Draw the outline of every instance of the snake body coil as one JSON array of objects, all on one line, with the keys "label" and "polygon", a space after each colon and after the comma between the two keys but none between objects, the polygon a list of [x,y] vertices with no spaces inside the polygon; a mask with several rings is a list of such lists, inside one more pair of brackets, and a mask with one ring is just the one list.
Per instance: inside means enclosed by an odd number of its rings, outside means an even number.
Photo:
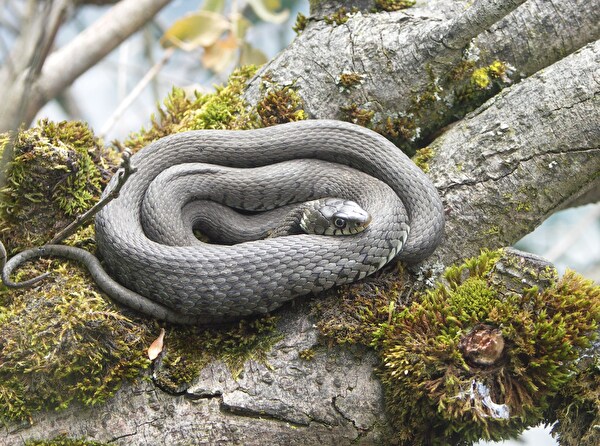
[{"label": "snake body coil", "polygon": [[[119,197],[108,204],[96,217],[97,246],[106,267],[116,281],[106,274],[95,257],[81,250],[53,245],[22,253],[10,259],[3,271],[9,272],[25,259],[45,254],[58,254],[84,262],[101,288],[116,300],[154,317],[180,323],[216,322],[271,311],[292,298],[358,279],[372,273],[396,256],[413,263],[431,254],[443,236],[444,219],[441,200],[435,188],[421,170],[385,138],[363,127],[338,121],[309,120],[249,131],[193,131],[172,135],[153,142],[131,158],[137,170],[122,187]],[[372,223],[362,233],[346,236],[329,236],[302,234],[251,241],[229,246],[201,243],[190,239],[191,229],[185,228],[186,214],[182,209],[193,205],[194,200],[215,200],[241,208],[261,210],[286,204],[291,198],[283,198],[284,203],[260,205],[259,200],[276,199],[286,188],[295,191],[302,199],[335,196],[356,201],[373,215]],[[252,184],[241,192],[223,191],[210,184],[201,193],[190,183],[204,183],[192,171],[204,171],[225,185],[244,182],[243,175],[255,169],[264,176],[269,187]],[[291,174],[295,171],[304,176],[321,175],[304,186]],[[162,179],[171,192],[152,192],[154,182]],[[180,234],[187,231],[188,235],[165,242],[160,234],[169,239],[169,232]],[[155,225],[161,214],[166,216],[167,224]],[[194,162],[225,166],[224,173],[213,167]],[[180,191],[185,191],[184,198],[173,198]],[[374,193],[375,197],[363,195],[365,189]],[[113,178],[105,194],[116,184]]]}]

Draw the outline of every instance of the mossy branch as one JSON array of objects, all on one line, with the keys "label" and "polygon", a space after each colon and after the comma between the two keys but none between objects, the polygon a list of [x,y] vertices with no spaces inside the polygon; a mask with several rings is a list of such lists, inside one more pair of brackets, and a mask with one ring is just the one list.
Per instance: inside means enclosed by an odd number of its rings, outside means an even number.
[{"label": "mossy branch", "polygon": [[121,168],[116,172],[117,182],[111,191],[86,212],[78,216],[75,220],[53,237],[49,244],[58,244],[60,243],[70,236],[76,233],[79,228],[88,221],[111,201],[119,196],[120,190],[127,180],[137,169],[131,165],[131,152],[127,150],[122,153],[122,159]]}]

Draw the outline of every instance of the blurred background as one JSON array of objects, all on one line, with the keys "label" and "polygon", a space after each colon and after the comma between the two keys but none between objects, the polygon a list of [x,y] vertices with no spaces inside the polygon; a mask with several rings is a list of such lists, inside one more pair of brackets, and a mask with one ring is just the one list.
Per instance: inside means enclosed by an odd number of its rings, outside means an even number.
[{"label": "blurred background", "polygon": [[[147,125],[152,114],[174,86],[183,87],[190,90],[211,91],[215,84],[222,84],[236,65],[247,63],[264,63],[289,44],[296,35],[292,28],[298,12],[308,15],[308,0],[173,0],[149,24],[126,40],[105,58],[77,79],[68,90],[42,108],[36,118],[47,117],[53,120],[76,119],[87,121],[97,134],[107,141],[121,139]],[[600,204],[593,204],[557,213],[516,244],[517,248],[546,257],[556,264],[561,273],[569,267],[600,283]],[[24,0],[0,0],[0,66],[9,62],[8,55],[19,33],[32,2]],[[108,11],[114,2],[91,1],[75,8],[66,24],[59,28],[54,47],[62,47]],[[528,445],[557,445],[543,427],[526,432],[518,441],[477,444]],[[201,23],[212,30],[212,34],[196,35],[192,32]]]}]

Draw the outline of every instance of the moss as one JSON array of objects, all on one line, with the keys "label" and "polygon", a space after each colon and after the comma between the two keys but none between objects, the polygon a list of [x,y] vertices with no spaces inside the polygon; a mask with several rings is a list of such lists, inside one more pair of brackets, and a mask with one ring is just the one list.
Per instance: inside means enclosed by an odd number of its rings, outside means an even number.
[{"label": "moss", "polygon": [[405,9],[413,6],[416,2],[416,0],[375,0],[375,4],[377,9],[387,11],[395,11]]},{"label": "moss", "polygon": [[365,127],[369,127],[372,121],[373,117],[375,113],[374,111],[360,108],[355,102],[349,105],[342,107],[342,115],[343,119],[349,122]]},{"label": "moss", "polygon": [[266,87],[262,99],[257,103],[256,110],[262,126],[266,127],[279,124],[307,119],[308,117],[306,113],[303,109],[303,102],[300,96],[292,86],[285,86],[271,85]]},{"label": "moss", "polygon": [[320,299],[314,302],[311,313],[318,321],[316,325],[321,335],[331,344],[360,344],[368,346],[372,344],[377,332],[390,323],[402,296],[405,291],[404,284],[407,280],[407,273],[400,267],[391,273],[369,278],[363,281],[338,287],[332,292],[337,297],[328,299]]},{"label": "moss", "polygon": [[226,85],[217,87],[214,93],[204,93],[194,92],[190,97],[181,89],[175,87],[164,102],[163,107],[159,107],[156,115],[151,118],[152,124],[149,129],[143,129],[126,140],[124,145],[134,152],[138,150],[155,140],[171,134],[189,130],[206,129],[246,129],[259,127],[259,119],[255,112],[249,108],[241,96],[247,83],[257,71],[257,66],[249,65],[235,70],[230,76]]},{"label": "moss", "polygon": [[306,27],[308,23],[308,19],[304,14],[300,13],[299,12],[296,18],[296,21],[292,29],[296,32],[297,35],[301,34],[304,30]]},{"label": "moss", "polygon": [[412,158],[414,163],[426,173],[429,172],[429,163],[435,154],[434,148],[426,147],[418,150],[413,158]]},{"label": "moss", "polygon": [[473,61],[465,58],[445,71],[434,71],[431,67],[427,67],[425,74],[428,79],[422,90],[411,99],[409,104],[402,114],[393,116],[382,116],[372,123],[372,128],[390,140],[410,156],[414,155],[416,148],[420,145],[427,145],[435,138],[440,130],[452,122],[459,119],[482,104],[486,100],[496,94],[503,88],[511,83],[510,76],[511,72],[508,65],[500,61],[495,61],[488,65],[478,65]]},{"label": "moss", "polygon": [[237,378],[242,371],[244,363],[250,359],[264,362],[267,354],[275,343],[281,339],[281,335],[276,331],[277,318],[269,315],[253,319],[244,319],[230,326],[218,328],[180,327],[173,328],[165,339],[166,353],[163,357],[161,366],[155,374],[155,379],[158,385],[165,389],[174,393],[178,393],[189,384],[210,361],[217,359],[223,360],[230,370],[233,377]]},{"label": "moss", "polygon": [[[85,123],[76,121],[55,123],[47,120],[41,120],[36,127],[17,133],[15,140],[15,156],[8,169],[7,175],[8,181],[6,187],[0,191],[0,220],[3,228],[2,236],[9,252],[13,252],[18,248],[41,244],[47,241],[53,233],[65,226],[78,214],[90,208],[99,198],[103,187],[109,179],[117,161],[116,153],[105,148]],[[7,142],[6,133],[0,140]]]},{"label": "moss", "polygon": [[[404,444],[425,444],[468,443],[479,439],[498,440],[518,434],[527,427],[540,423],[551,399],[573,378],[577,358],[582,349],[589,347],[600,321],[600,288],[569,271],[560,281],[543,290],[530,289],[518,294],[503,288],[495,278],[495,264],[500,259],[501,252],[484,252],[480,257],[468,260],[462,265],[449,268],[444,275],[444,282],[401,311],[394,313],[390,324],[383,325],[376,335],[376,345],[381,354],[384,365],[381,375],[386,391],[388,408],[398,429],[399,440]],[[461,339],[478,323],[499,329],[507,344],[502,361],[491,368],[468,364],[459,348]],[[510,415],[507,419],[500,415],[503,410]]]},{"label": "moss", "polygon": [[322,19],[329,25],[341,25],[347,22],[352,14],[359,12],[358,8],[354,7],[350,10],[345,7],[341,7],[329,16],[326,16]]},{"label": "moss", "polygon": [[314,349],[306,349],[299,352],[299,358],[306,361],[310,361],[314,359],[315,355],[315,353]]},{"label": "moss", "polygon": [[82,439],[75,439],[66,437],[61,435],[50,440],[29,440],[25,441],[25,446],[108,446],[109,443],[100,442]]},{"label": "moss", "polygon": [[363,75],[353,72],[345,72],[340,74],[338,82],[339,87],[343,91],[347,91],[359,85],[363,82]]},{"label": "moss", "polygon": [[552,429],[552,435],[559,438],[561,446],[595,446],[600,444],[600,359],[597,355],[591,355],[581,361],[577,375],[562,389],[548,412],[545,420],[547,424],[552,424],[557,420]]},{"label": "moss", "polygon": [[[42,261],[53,274],[53,278],[32,290],[9,291],[5,289],[0,291],[0,397],[0,418],[4,420],[20,420],[29,419],[33,413],[41,410],[62,409],[68,407],[74,399],[90,405],[101,403],[114,394],[124,380],[134,380],[149,364],[144,355],[144,349],[149,343],[148,330],[142,325],[132,322],[102,297],[95,287],[90,287],[90,278],[77,267],[68,262]],[[21,268],[19,274],[26,275],[34,270],[33,266]]]}]

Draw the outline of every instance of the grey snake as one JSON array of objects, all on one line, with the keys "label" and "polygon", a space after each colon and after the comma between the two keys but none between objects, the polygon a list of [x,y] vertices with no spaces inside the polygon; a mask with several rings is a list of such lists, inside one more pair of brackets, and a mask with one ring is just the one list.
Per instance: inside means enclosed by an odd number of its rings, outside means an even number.
[{"label": "grey snake", "polygon": [[[44,255],[57,255],[83,262],[99,286],[113,299],[147,315],[170,322],[191,324],[219,322],[271,311],[293,298],[357,280],[375,272],[394,258],[416,263],[430,255],[443,238],[444,222],[442,202],[436,189],[424,173],[394,145],[379,134],[354,124],[329,120],[309,120],[252,130],[200,130],[173,134],[153,142],[133,156],[131,162],[138,169],[124,185],[118,198],[109,203],[95,218],[97,248],[103,263],[87,251],[62,245],[48,245],[19,253],[8,261],[2,271],[3,281],[11,286],[10,274],[21,262]],[[352,235],[336,236],[302,233],[230,244],[211,244],[198,241],[191,230],[203,214],[201,204],[218,202],[239,209],[233,212],[242,221],[254,219],[253,211],[266,211],[281,216],[280,207],[294,207],[297,202],[328,197],[355,201],[372,215],[372,221],[364,231]],[[222,205],[215,204],[206,215],[220,215]],[[114,177],[103,194],[107,193],[117,184]],[[266,232],[259,220],[257,232]]]}]

